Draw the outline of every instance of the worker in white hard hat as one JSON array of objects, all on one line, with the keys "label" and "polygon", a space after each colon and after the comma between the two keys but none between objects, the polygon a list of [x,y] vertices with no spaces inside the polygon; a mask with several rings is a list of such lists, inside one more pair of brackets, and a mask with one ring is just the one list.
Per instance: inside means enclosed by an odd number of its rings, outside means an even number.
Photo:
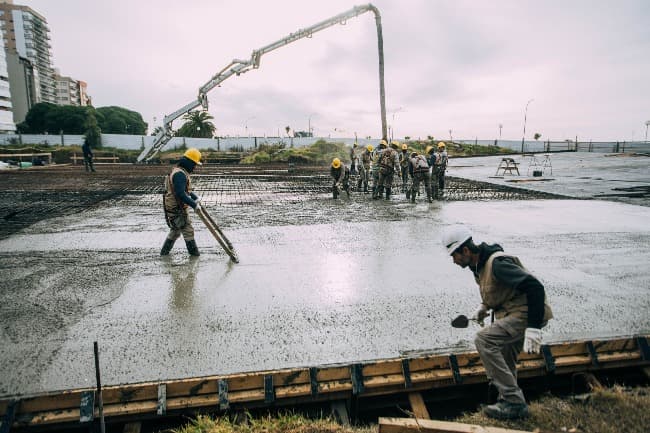
[{"label": "worker in white hard hat", "polygon": [[350,169],[342,163],[339,158],[334,158],[331,164],[330,170],[330,174],[333,179],[332,191],[333,193],[333,198],[337,200],[341,188],[346,192],[348,199],[350,195],[349,191],[350,187],[349,181],[350,177]]},{"label": "worker in white hard hat", "polygon": [[165,190],[163,202],[166,221],[170,229],[160,253],[163,257],[169,254],[175,242],[182,234],[189,254],[198,257],[200,253],[194,238],[194,230],[188,212],[188,207],[196,210],[200,203],[200,199],[192,190],[190,176],[197,165],[202,165],[200,151],[195,148],[189,148],[165,179]]},{"label": "worker in white hard hat", "polygon": [[463,268],[469,267],[473,273],[480,290],[481,302],[472,318],[481,324],[491,310],[495,320],[488,326],[481,329],[476,335],[475,343],[488,377],[498,391],[499,396],[497,403],[485,407],[484,411],[487,416],[500,419],[512,419],[526,417],[528,413],[528,407],[522,391],[517,383],[516,363],[518,354],[523,350],[529,353],[539,353],[542,345],[542,329],[553,316],[547,300],[544,288],[540,281],[527,271],[517,257],[505,253],[500,245],[483,243],[476,245],[473,240],[471,231],[464,225],[454,225],[443,232],[442,243],[455,264]]}]

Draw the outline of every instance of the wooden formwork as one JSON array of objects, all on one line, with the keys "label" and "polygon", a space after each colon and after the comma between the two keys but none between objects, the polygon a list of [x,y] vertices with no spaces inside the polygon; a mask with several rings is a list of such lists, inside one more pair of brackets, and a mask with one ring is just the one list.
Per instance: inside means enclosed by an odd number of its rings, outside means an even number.
[{"label": "wooden formwork", "polygon": [[[464,352],[378,360],[346,365],[333,365],[192,378],[185,379],[102,387],[103,412],[105,419],[135,420],[204,408],[216,411],[227,411],[231,405],[241,408],[268,406],[289,403],[299,405],[317,401],[408,393],[487,382],[487,377],[477,352]],[[629,367],[647,367],[650,363],[650,352],[647,335],[621,338],[565,342],[543,346],[542,355],[521,354],[518,366],[518,377],[532,377]],[[98,414],[94,387],[27,396],[6,397],[0,400],[0,431],[8,431],[12,427],[52,426],[91,422]]]}]

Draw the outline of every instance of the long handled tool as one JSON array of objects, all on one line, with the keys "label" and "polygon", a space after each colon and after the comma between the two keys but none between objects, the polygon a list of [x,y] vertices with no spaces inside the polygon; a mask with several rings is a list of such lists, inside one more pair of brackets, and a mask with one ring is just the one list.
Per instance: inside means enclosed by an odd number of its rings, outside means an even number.
[{"label": "long handled tool", "polygon": [[216,223],[208,213],[202,202],[196,212],[200,218],[224,250],[230,257],[235,264],[240,262],[231,242],[228,239],[223,233]]}]

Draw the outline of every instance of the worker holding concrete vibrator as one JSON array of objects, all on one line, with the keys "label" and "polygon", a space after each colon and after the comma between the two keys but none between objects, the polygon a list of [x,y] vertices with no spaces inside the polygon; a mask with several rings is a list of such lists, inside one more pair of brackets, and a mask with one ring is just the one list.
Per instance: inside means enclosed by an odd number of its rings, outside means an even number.
[{"label": "worker holding concrete vibrator", "polygon": [[442,242],[455,264],[463,268],[469,267],[472,272],[479,287],[482,301],[471,319],[481,324],[491,309],[495,320],[488,326],[484,327],[476,333],[475,343],[488,378],[498,391],[498,403],[484,407],[484,412],[487,416],[500,419],[512,419],[526,417],[528,413],[528,407],[522,391],[517,383],[516,364],[518,355],[522,349],[529,353],[539,353],[542,345],[542,329],[553,316],[545,294],[544,287],[539,280],[527,271],[517,257],[505,253],[500,245],[496,244],[489,245],[484,242],[479,245],[474,244],[471,231],[466,226],[457,225],[449,227],[443,234]]},{"label": "worker holding concrete vibrator", "polygon": [[189,254],[193,256],[199,256],[200,254],[194,238],[194,229],[188,214],[189,206],[196,211],[200,205],[200,198],[192,192],[190,176],[197,165],[202,165],[200,151],[195,148],[190,147],[165,179],[165,189],[163,201],[166,222],[170,229],[160,253],[161,256],[168,255],[176,241],[182,234]]}]

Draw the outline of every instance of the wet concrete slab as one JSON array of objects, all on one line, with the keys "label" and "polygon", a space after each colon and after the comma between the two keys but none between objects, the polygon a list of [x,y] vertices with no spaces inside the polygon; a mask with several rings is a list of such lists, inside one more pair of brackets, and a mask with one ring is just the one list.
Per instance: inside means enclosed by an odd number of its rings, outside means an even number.
[{"label": "wet concrete slab", "polygon": [[[451,158],[449,164],[448,175],[531,190],[563,195],[581,199],[604,199],[646,206],[650,206],[650,153],[612,153],[562,152],[545,154],[523,154],[498,156],[463,158]],[[514,159],[519,172],[498,170],[503,157]],[[534,175],[537,170],[542,176]]]},{"label": "wet concrete slab", "polygon": [[0,297],[0,396],[94,385],[93,340],[100,344],[103,383],[114,384],[394,357],[412,352],[473,349],[473,328],[454,330],[449,324],[454,315],[471,313],[480,299],[471,273],[455,266],[440,245],[440,231],[449,224],[464,223],[471,227],[477,241],[499,242],[506,251],[520,256],[525,265],[544,283],[556,317],[544,333],[549,341],[650,332],[650,276],[646,269],[650,258],[650,207],[594,200],[540,200],[528,201],[407,203],[401,199],[390,202],[374,202],[361,194],[335,203],[324,193],[277,212],[280,223],[237,226],[237,214],[252,221],[256,207],[226,208],[208,207],[236,247],[242,263],[232,265],[205,228],[194,218],[201,257],[191,259],[179,241],[169,258],[157,256],[167,230],[153,195],[148,206],[134,206],[128,197],[73,216],[46,220],[0,242]]}]

